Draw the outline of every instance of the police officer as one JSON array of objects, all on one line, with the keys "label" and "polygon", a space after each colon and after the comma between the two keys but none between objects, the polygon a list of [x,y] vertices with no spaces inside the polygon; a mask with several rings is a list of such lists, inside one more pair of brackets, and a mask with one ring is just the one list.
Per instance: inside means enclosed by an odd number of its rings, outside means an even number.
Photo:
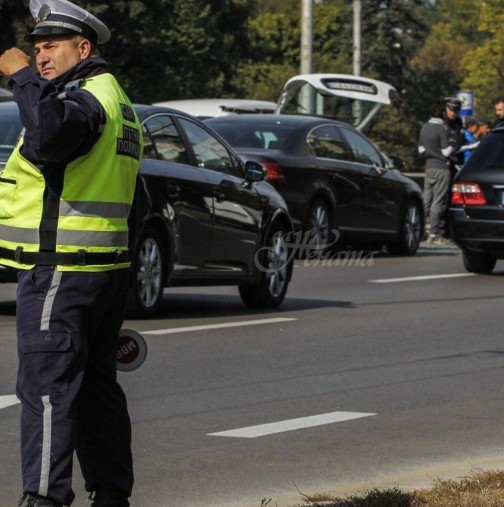
[{"label": "police officer", "polygon": [[458,99],[454,97],[446,97],[445,102],[444,121],[448,129],[449,143],[452,148],[452,153],[449,158],[450,171],[453,179],[463,163],[463,157],[461,153],[461,148],[465,142],[464,137],[464,127],[463,122],[460,116],[460,111],[463,103]]},{"label": "police officer", "polygon": [[142,147],[141,128],[130,101],[97,53],[96,46],[109,41],[110,33],[107,27],[93,15],[65,0],[30,0],[30,10],[36,21],[35,29],[26,37],[33,44],[36,72],[30,65],[30,57],[16,47],[0,55],[0,72],[8,77],[25,131],[0,177],[0,264],[20,269],[17,292],[17,328],[19,364],[16,395],[21,399],[21,445],[23,496],[19,505],[26,507],[70,506],[75,496],[72,489],[72,458],[75,450],[94,507],[127,507],[132,489],[131,427],[125,396],[116,378],[116,354],[118,333],[122,325],[129,278],[128,230],[127,219],[132,203]]}]

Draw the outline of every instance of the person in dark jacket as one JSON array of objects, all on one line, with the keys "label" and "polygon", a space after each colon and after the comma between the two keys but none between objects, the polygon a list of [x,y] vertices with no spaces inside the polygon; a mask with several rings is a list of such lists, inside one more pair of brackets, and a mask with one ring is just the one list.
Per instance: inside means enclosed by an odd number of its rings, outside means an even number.
[{"label": "person in dark jacket", "polygon": [[504,96],[499,96],[494,99],[495,119],[493,124],[492,127],[496,127],[501,125],[504,120]]},{"label": "person in dark jacket", "polygon": [[449,162],[450,172],[453,179],[464,162],[461,148],[464,144],[464,125],[460,115],[460,111],[463,103],[458,99],[453,97],[447,97],[445,100],[445,106],[443,116],[443,118],[448,130],[449,143],[452,148],[452,152],[448,158]]},{"label": "person in dark jacket", "polygon": [[426,218],[430,223],[430,229],[427,239],[431,243],[443,245],[449,243],[446,214],[451,183],[450,158],[454,148],[450,145],[448,129],[443,119],[444,108],[439,104],[435,104],[431,109],[431,117],[422,127],[419,138],[418,151],[425,159],[424,199],[425,213]]},{"label": "person in dark jacket", "polygon": [[0,264],[19,269],[16,316],[19,363],[16,392],[22,403],[20,432],[23,487],[22,507],[69,507],[75,496],[72,487],[73,453],[77,454],[87,490],[92,493],[93,507],[128,507],[133,485],[133,470],[131,448],[131,425],[124,393],[117,381],[116,359],[119,331],[122,326],[127,294],[130,281],[127,219],[132,203],[142,150],[141,128],[130,101],[97,53],[96,46],[109,40],[110,32],[104,24],[91,14],[66,0],[30,0],[30,10],[36,21],[35,29],[26,37],[33,45],[36,70],[31,66],[30,57],[18,48],[9,48],[0,57],[0,73],[7,76],[25,131],[3,170],[0,192]]}]

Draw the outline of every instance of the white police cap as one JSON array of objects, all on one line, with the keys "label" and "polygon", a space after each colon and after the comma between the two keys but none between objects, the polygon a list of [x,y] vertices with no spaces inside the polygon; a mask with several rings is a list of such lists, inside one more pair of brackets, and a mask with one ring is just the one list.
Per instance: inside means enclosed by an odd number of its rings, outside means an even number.
[{"label": "white police cap", "polygon": [[102,44],[106,42],[110,39],[110,31],[100,20],[90,13],[78,6],[66,0],[30,0],[30,11],[36,22],[34,30],[26,36],[26,40],[33,42],[35,37],[76,33],[88,38],[95,44]]}]

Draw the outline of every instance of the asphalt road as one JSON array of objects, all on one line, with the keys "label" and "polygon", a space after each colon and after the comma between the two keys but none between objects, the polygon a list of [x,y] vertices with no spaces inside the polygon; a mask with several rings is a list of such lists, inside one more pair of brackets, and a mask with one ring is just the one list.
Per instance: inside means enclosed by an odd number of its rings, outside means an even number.
[{"label": "asphalt road", "polygon": [[[234,287],[166,290],[163,312],[156,320],[126,322],[124,326],[143,332],[150,350],[145,364],[135,372],[119,374],[128,398],[133,425],[136,485],[131,507],[260,507],[262,500],[272,499],[269,505],[295,505],[301,502],[300,493],[335,489],[341,492],[413,480],[429,483],[442,473],[456,475],[462,468],[499,466],[504,443],[503,345],[504,261],[489,276],[466,276],[458,249],[422,249],[415,258],[379,256],[362,260],[360,266],[315,265],[298,260],[286,303],[277,311],[259,312],[244,308]],[[0,506],[14,506],[20,495],[18,432],[19,404],[0,408]],[[2,342],[0,361],[0,406],[6,405],[14,391],[16,365],[13,286],[0,286],[0,323]],[[76,464],[76,506],[89,505]]]}]

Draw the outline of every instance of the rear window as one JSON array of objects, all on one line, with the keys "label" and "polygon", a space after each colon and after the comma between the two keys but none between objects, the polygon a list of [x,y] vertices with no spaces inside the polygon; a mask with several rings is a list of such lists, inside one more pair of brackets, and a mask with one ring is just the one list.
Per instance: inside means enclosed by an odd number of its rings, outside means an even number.
[{"label": "rear window", "polygon": [[265,122],[230,122],[226,123],[217,121],[211,121],[206,122],[233,147],[238,148],[282,149],[283,149],[291,133],[296,127],[284,124],[279,122],[278,124]]}]

